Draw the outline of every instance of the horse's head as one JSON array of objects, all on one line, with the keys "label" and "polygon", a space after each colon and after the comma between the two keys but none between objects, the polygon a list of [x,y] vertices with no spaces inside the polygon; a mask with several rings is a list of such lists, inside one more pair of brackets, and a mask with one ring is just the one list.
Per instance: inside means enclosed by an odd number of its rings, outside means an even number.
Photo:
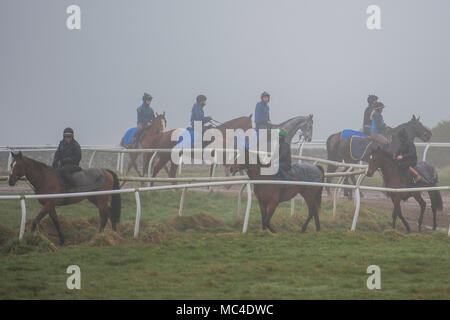
[{"label": "horse's head", "polygon": [[155,130],[156,134],[158,134],[164,131],[167,126],[167,121],[165,116],[165,112],[164,112],[161,114],[156,113],[156,117],[154,121],[153,122],[153,130]]},{"label": "horse's head", "polygon": [[14,186],[19,179],[25,175],[25,171],[24,158],[21,151],[17,153],[11,152],[11,155],[13,160],[11,163],[10,167],[10,171],[8,179],[8,183],[10,186]]},{"label": "horse's head", "polygon": [[[246,147],[244,153],[240,153],[239,150],[235,158],[234,163],[230,167],[229,171],[233,175],[239,171],[246,170],[248,174],[252,175],[259,175],[260,166],[263,165],[258,158],[257,153],[251,153]],[[265,162],[264,160],[261,162]]]},{"label": "horse's head", "polygon": [[409,122],[409,125],[413,136],[413,140],[416,137],[420,139],[424,142],[428,142],[431,138],[432,134],[430,130],[425,127],[420,121],[420,117],[416,118],[414,114],[412,118]]},{"label": "horse's head", "polygon": [[367,171],[366,172],[366,176],[371,177],[374,175],[375,171],[376,171],[382,167],[386,157],[385,151],[380,147],[376,148],[371,154],[369,158]]},{"label": "horse's head", "polygon": [[312,141],[313,129],[313,116],[311,113],[310,115],[306,117],[306,121],[304,123],[301,127],[301,130],[304,138],[306,142],[310,142]]}]

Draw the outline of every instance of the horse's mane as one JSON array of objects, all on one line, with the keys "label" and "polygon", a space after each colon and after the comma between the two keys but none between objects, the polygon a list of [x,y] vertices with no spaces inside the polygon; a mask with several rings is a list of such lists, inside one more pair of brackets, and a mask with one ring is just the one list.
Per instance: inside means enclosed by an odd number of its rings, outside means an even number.
[{"label": "horse's mane", "polygon": [[34,168],[40,171],[46,170],[50,168],[47,164],[44,163],[34,159],[27,157],[24,156],[23,158],[28,160],[32,162]]},{"label": "horse's mane", "polygon": [[274,125],[277,126],[283,126],[287,123],[293,120],[299,119],[300,118],[304,120],[305,120],[309,117],[305,116],[297,116],[293,117],[279,124]]}]

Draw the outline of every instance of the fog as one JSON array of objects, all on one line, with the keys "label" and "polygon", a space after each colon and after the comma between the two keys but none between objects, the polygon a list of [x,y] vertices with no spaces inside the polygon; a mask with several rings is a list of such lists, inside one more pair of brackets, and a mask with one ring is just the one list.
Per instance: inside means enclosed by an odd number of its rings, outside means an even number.
[{"label": "fog", "polygon": [[[314,139],[324,139],[330,134],[346,128],[359,129],[368,94],[375,93],[386,106],[384,117],[389,126],[408,121],[414,113],[429,127],[449,118],[450,84],[450,2],[445,0],[427,1],[348,0],[306,1],[228,0],[74,1],[35,1],[1,0],[0,5],[0,109],[0,145],[56,144],[61,138],[63,129],[68,126],[74,127],[77,141],[85,145],[117,145],[127,129],[136,125],[136,109],[141,103],[142,94],[147,91],[153,96],[152,107],[158,112],[166,112],[169,128],[189,126],[190,111],[196,96],[201,93],[208,97],[205,113],[222,122],[252,113],[262,91],[269,91],[272,122],[277,123],[297,115],[314,114]],[[81,30],[68,30],[66,7],[75,3],[81,7]],[[381,30],[368,30],[366,8],[373,3],[381,8]]]}]

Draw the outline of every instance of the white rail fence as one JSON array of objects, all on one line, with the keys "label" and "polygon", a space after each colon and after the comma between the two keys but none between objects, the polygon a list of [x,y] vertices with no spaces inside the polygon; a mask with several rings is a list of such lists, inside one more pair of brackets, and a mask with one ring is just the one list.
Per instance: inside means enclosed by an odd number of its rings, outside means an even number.
[{"label": "white rail fence", "polygon": [[[101,152],[108,153],[117,153],[117,157],[116,170],[123,174],[124,166],[124,157],[126,153],[141,153],[145,152],[149,153],[153,153],[151,160],[151,165],[158,152],[171,152],[166,149],[128,149],[116,146],[104,146],[87,145],[82,146],[82,150],[86,150],[93,151],[90,157],[89,163],[89,167],[91,167],[96,154]],[[37,151],[54,151],[58,147],[55,145],[44,145],[40,146],[0,146],[0,152],[6,152],[20,150],[30,152]],[[291,146],[298,147],[299,152],[298,154],[299,160],[306,160],[305,158],[301,158],[305,149],[326,149],[326,142],[323,140],[315,140],[317,141],[305,142],[303,141],[300,145],[294,144]],[[418,142],[414,144],[418,147],[424,147],[422,158],[422,161],[426,161],[427,156],[430,148],[450,148],[450,143],[438,142]],[[11,161],[11,156],[9,156],[8,164],[8,168]],[[180,167],[180,173],[181,169],[182,163],[179,163]],[[214,165],[213,171],[215,171],[215,167]],[[149,166],[150,171],[151,166]],[[150,176],[148,171],[148,176]]]},{"label": "white rail fence", "polygon": [[[352,221],[351,230],[355,232],[360,206],[360,190],[368,190],[384,192],[400,192],[431,191],[433,190],[446,191],[450,190],[450,186],[418,188],[404,188],[400,189],[376,187],[360,186],[362,179],[358,179],[357,185],[342,185],[330,183],[322,183],[298,181],[262,180],[248,180],[226,181],[202,182],[198,183],[173,185],[133,188],[117,190],[71,193],[56,194],[36,195],[38,194],[6,195],[0,196],[0,200],[19,200],[21,204],[21,221],[19,235],[19,239],[22,239],[24,234],[27,214],[26,207],[26,199],[48,199],[78,197],[83,197],[99,195],[106,195],[130,193],[135,193],[136,203],[136,217],[135,222],[134,237],[138,238],[141,212],[140,192],[164,190],[177,189],[183,189],[180,205],[179,215],[181,216],[184,199],[185,190],[189,188],[232,185],[241,185],[241,193],[245,185],[247,190],[247,203],[242,232],[247,232],[252,200],[252,196],[251,185],[260,184],[281,184],[292,185],[332,187],[352,189],[356,191],[354,216]],[[238,217],[239,215],[241,197],[240,193],[238,199]],[[450,237],[450,226],[449,224],[448,234]]]}]

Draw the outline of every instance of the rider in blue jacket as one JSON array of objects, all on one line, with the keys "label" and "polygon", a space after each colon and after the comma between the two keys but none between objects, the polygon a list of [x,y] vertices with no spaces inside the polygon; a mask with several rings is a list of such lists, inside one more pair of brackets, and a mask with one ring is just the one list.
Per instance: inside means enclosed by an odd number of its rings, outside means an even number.
[{"label": "rider in blue jacket", "polygon": [[383,103],[377,102],[374,107],[374,109],[370,117],[372,124],[370,134],[371,139],[377,142],[382,146],[385,147],[389,144],[389,140],[385,137],[387,126],[384,121],[382,114],[382,112],[385,107]]},{"label": "rider in blue jacket", "polygon": [[268,105],[268,103],[270,100],[270,96],[267,92],[263,92],[261,95],[261,101],[260,101],[256,104],[255,111],[255,125],[256,129],[265,128],[265,129],[269,129],[271,124],[270,115],[270,109]]},{"label": "rider in blue jacket", "polygon": [[156,118],[155,115],[154,111],[150,106],[152,100],[152,96],[145,92],[142,99],[143,101],[142,105],[137,108],[137,125],[138,129],[134,136],[134,143],[137,147],[137,145],[140,141],[142,132],[143,132],[145,128],[149,127],[152,121]]},{"label": "rider in blue jacket", "polygon": [[206,96],[202,95],[198,95],[196,99],[196,103],[194,104],[192,108],[190,122],[192,130],[194,127],[194,121],[201,121],[203,126],[206,123],[210,122],[213,118],[208,116],[204,116],[204,110],[203,110],[206,104],[206,100],[207,100]]}]

